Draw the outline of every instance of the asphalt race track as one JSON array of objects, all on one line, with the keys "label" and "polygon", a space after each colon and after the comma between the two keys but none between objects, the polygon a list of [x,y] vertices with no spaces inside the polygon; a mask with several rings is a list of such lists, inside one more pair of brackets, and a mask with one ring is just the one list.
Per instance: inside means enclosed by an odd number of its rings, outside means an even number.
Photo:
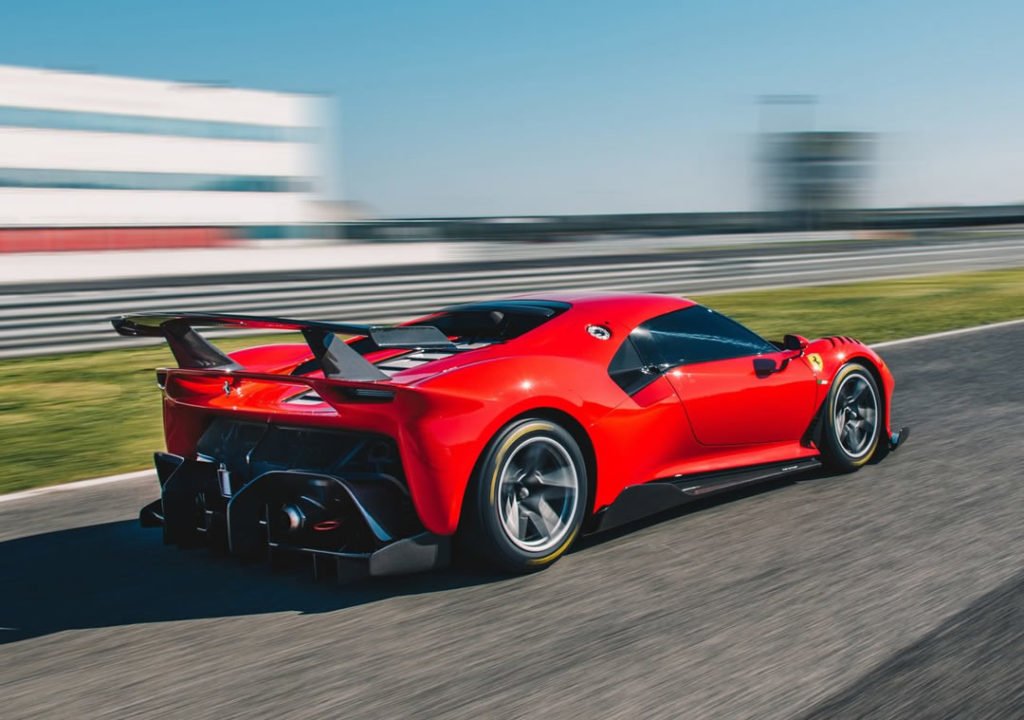
[{"label": "asphalt race track", "polygon": [[1024,325],[883,349],[897,377],[897,420],[913,426],[912,441],[895,455],[852,476],[804,478],[702,503],[614,535],[590,539],[545,573],[511,579],[452,572],[346,587],[314,583],[304,572],[279,573],[201,552],[164,548],[156,531],[137,528],[136,507],[154,495],[150,482],[127,482],[0,502],[0,715],[4,718],[429,718],[791,718],[914,717],[1011,718],[1024,716],[1024,480],[1022,472]]}]

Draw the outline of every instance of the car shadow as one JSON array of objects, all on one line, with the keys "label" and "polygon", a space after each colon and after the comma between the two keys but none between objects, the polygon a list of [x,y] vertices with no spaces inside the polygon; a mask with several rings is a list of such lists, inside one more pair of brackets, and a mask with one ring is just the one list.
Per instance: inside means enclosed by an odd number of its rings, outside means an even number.
[{"label": "car shadow", "polygon": [[793,476],[761,481],[722,492],[710,496],[691,500],[681,505],[661,511],[626,524],[595,533],[585,535],[575,543],[569,554],[583,551],[647,528],[726,504],[770,492],[799,483],[825,479],[836,475],[822,467]]},{"label": "car shadow", "polygon": [[335,582],[312,580],[309,564],[273,572],[268,565],[245,565],[235,558],[202,550],[180,550],[163,546],[160,531],[141,529],[136,521],[123,521],[24,537],[0,543],[0,577],[4,578],[0,599],[0,644],[71,630],[190,619],[228,617],[280,612],[325,613],[397,596],[438,592],[508,579],[500,576],[466,572],[461,569],[360,582],[339,587]]}]

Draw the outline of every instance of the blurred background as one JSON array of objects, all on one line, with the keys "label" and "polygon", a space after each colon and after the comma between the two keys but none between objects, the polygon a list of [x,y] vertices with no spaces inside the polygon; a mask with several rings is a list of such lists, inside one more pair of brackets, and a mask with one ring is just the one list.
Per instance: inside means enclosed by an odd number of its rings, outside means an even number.
[{"label": "blurred background", "polygon": [[[10,717],[325,716],[493,716],[500,706],[512,716],[665,717],[793,717],[817,707],[817,717],[1021,717],[1021,597],[1020,383],[1014,375],[1024,304],[1024,99],[1021,2],[619,1],[173,2],[34,0],[0,8],[0,584],[0,685]],[[555,288],[683,293],[734,316],[768,337],[852,335],[875,344],[990,324],[970,340],[929,340],[885,349],[898,380],[898,420],[916,434],[897,462],[866,468],[858,485],[828,479],[740,499],[732,523],[713,504],[678,525],[645,527],[619,545],[591,543],[542,575],[510,581],[454,576],[338,595],[225,565],[175,561],[134,524],[135,511],[156,492],[148,464],[164,441],[152,367],[171,362],[163,346],[113,334],[110,316],[144,310],[204,310],[357,322],[394,322],[460,302]],[[35,488],[100,477],[72,491],[34,496]],[[297,705],[291,683],[308,688],[323,714]],[[502,596],[503,627],[495,632],[493,597]]]},{"label": "blurred background", "polygon": [[[5,9],[0,40],[0,356],[14,356],[115,346],[103,317],[148,303],[254,312],[276,310],[355,320],[392,321],[454,300],[559,286],[699,292],[712,269],[653,265],[636,274],[638,264],[751,245],[841,250],[850,241],[915,243],[987,238],[1024,220],[1024,142],[1017,128],[1024,115],[1024,96],[1013,91],[1020,66],[1011,29],[1022,11],[1011,3],[992,3],[986,13],[917,2],[844,6],[796,1],[775,8],[756,3],[596,3],[583,12],[572,3],[473,3],[448,0],[435,3],[186,3],[142,9],[131,3],[32,3]],[[889,275],[945,270],[1003,266],[1021,252],[1012,243],[991,252],[980,247],[935,257],[901,255],[885,259]],[[414,278],[422,272],[465,277],[467,282],[424,294]],[[315,277],[320,282],[284,306],[281,293]],[[778,284],[751,274],[728,288]],[[502,267],[516,271],[497,284],[488,280]],[[865,275],[852,270],[803,280]],[[560,271],[522,276],[521,267]]]}]

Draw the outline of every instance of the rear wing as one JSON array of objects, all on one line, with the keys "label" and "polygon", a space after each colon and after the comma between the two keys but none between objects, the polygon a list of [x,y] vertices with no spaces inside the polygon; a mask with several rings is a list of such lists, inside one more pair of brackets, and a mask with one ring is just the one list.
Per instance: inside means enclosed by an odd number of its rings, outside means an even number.
[{"label": "rear wing", "polygon": [[353,347],[341,339],[338,335],[354,335],[369,338],[374,349],[393,348],[425,349],[430,348],[453,348],[451,340],[435,327],[426,325],[406,326],[384,326],[299,320],[286,318],[199,312],[152,312],[118,316],[110,319],[114,328],[120,335],[142,337],[163,337],[167,342],[180,368],[199,370],[242,370],[241,366],[196,331],[196,327],[283,330],[300,331],[328,379],[370,382],[389,379],[386,374],[367,360]]}]

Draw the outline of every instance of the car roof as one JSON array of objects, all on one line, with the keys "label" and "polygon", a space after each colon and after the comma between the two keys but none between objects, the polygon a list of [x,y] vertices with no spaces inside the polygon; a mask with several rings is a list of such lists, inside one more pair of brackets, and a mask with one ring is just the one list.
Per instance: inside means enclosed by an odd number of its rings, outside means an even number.
[{"label": "car roof", "polygon": [[698,304],[691,300],[673,295],[610,292],[566,291],[564,292],[548,292],[517,296],[513,299],[546,302],[567,303],[572,307],[568,312],[585,314],[595,322],[608,322],[632,328],[648,319],[676,310],[682,309]]}]

